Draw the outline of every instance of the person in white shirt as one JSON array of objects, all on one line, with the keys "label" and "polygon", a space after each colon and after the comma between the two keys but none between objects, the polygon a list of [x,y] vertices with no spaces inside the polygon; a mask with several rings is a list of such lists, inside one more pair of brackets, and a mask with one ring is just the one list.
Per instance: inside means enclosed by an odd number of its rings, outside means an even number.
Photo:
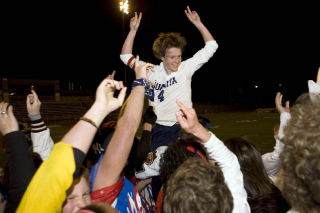
[{"label": "person in white shirt", "polygon": [[[244,189],[243,177],[238,160],[236,155],[231,152],[224,144],[221,140],[217,138],[214,134],[200,124],[195,111],[193,108],[188,108],[178,101],[177,103],[181,110],[176,113],[177,119],[182,129],[198,138],[200,143],[206,151],[208,159],[214,160],[221,170],[224,178],[224,183],[219,184],[226,184],[232,196],[233,204],[232,212],[246,213],[250,212],[250,207],[247,201],[247,194],[245,188]],[[196,193],[197,189],[196,184],[199,184],[199,181],[191,181],[196,178],[196,174],[194,177],[186,178],[187,181],[191,182],[191,186],[186,184],[184,188],[189,188],[182,194],[180,201],[182,201],[176,205],[182,205],[184,199],[188,199],[191,203],[196,203],[198,199],[200,203],[204,201],[202,199],[208,199],[204,194],[205,192],[207,196],[207,190],[203,193]],[[176,187],[170,184],[172,182],[171,178],[174,178],[174,175],[170,177],[164,199],[164,206],[165,212],[178,212],[176,210],[180,209],[179,207],[175,208],[171,208],[174,206],[168,206],[168,196],[175,197],[176,195],[167,191],[171,191],[170,187]],[[217,206],[221,201],[221,199],[228,199],[227,192],[226,193],[226,197],[221,198],[221,197],[215,194],[215,190],[211,190],[211,199],[206,201],[211,202],[212,197],[217,197],[214,199]],[[222,212],[219,209],[215,211],[210,206],[209,212]],[[212,169],[208,169],[208,172],[212,172]],[[225,212],[231,212],[228,208]],[[214,164],[210,164],[212,168]],[[208,174],[210,178],[213,176]],[[180,186],[180,190],[184,190]],[[168,211],[169,208],[173,211]],[[178,173],[179,167],[176,173]],[[218,178],[217,174],[216,178]],[[177,189],[173,191],[179,190]],[[195,206],[197,204],[191,206]]]},{"label": "person in white shirt", "polygon": [[[152,105],[157,116],[156,126],[153,128],[152,137],[152,141],[151,152],[161,146],[165,146],[172,141],[178,138],[180,128],[175,117],[175,112],[179,110],[175,102],[177,98],[188,107],[192,107],[191,88],[191,81],[194,73],[213,56],[218,47],[216,42],[207,28],[202,22],[197,12],[192,10],[187,6],[185,13],[187,17],[195,26],[199,31],[206,45],[190,58],[186,60],[182,60],[182,54],[187,40],[178,33],[171,32],[169,33],[160,33],[158,38],[155,39],[153,46],[153,52],[156,58],[162,61],[159,65],[154,65],[154,72],[148,72],[148,79],[152,89],[147,96],[149,99],[149,105]],[[135,13],[135,16],[130,19],[130,30],[123,45],[120,57],[123,62],[134,69],[135,60],[132,52],[134,40],[142,17],[142,13],[139,14]]]},{"label": "person in white shirt", "polygon": [[[279,180],[281,183],[281,173],[280,175],[281,168],[280,155],[283,149],[284,145],[282,141],[282,140],[284,136],[284,129],[291,117],[290,112],[290,106],[289,101],[286,101],[285,105],[282,105],[282,101],[283,95],[279,92],[278,92],[275,99],[276,108],[277,110],[280,114],[280,125],[279,130],[275,136],[276,144],[275,144],[273,152],[266,153],[262,155],[263,162],[267,173],[276,185]],[[319,68],[316,81],[310,80],[307,81],[308,85],[309,93],[311,94],[316,93],[320,94],[320,68]],[[310,97],[312,98],[312,94]]]}]

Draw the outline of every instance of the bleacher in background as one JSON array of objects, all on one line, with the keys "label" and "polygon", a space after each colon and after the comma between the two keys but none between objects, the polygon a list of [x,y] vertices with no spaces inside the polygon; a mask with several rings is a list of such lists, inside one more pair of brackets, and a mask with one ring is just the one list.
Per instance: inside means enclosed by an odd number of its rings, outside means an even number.
[{"label": "bleacher in background", "polygon": [[0,82],[0,101],[6,101],[13,106],[15,116],[16,116],[19,122],[24,123],[29,123],[26,107],[26,97],[30,92],[31,84],[35,89],[41,102],[41,114],[44,119],[49,125],[60,124],[74,124],[89,108],[93,102],[94,98],[94,93],[88,88],[85,90],[80,86],[75,87],[73,82],[69,82],[66,88],[60,88],[60,82],[57,80],[45,80],[23,79],[2,78]]},{"label": "bleacher in background", "polygon": [[[68,97],[68,100],[63,100],[64,98],[59,102],[49,101],[42,101],[42,97],[39,97],[41,101],[41,114],[47,124],[51,125],[58,124],[73,124],[78,121],[80,117],[84,115],[85,112],[89,109],[93,102],[90,97],[78,97]],[[25,101],[10,101],[10,103],[13,107],[15,115],[19,122],[27,123],[29,122],[27,114],[26,103]],[[111,119],[117,119],[118,110],[107,117]]]}]

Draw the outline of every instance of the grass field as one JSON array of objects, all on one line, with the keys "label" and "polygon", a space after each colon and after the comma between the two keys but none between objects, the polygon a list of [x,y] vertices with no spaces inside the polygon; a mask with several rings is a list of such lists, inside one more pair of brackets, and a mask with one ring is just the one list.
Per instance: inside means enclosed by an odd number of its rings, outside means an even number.
[{"label": "grass field", "polygon": [[216,134],[221,140],[224,140],[233,137],[240,137],[244,136],[250,141],[256,145],[259,150],[262,154],[268,152],[272,151],[274,146],[275,142],[273,135],[273,128],[276,123],[279,122],[279,113],[268,113],[246,112],[224,112],[222,113],[216,113],[204,114],[203,116],[207,117],[211,122],[211,126],[212,132]]},{"label": "grass field", "polygon": [[[224,140],[233,137],[245,136],[248,140],[255,144],[259,150],[263,154],[272,151],[275,142],[273,136],[273,128],[276,123],[279,122],[279,114],[274,112],[258,112],[257,110],[245,111],[239,112],[239,111],[208,113],[198,114],[209,119],[211,124],[211,128],[212,132],[216,134],[221,140]],[[63,136],[72,126],[72,124],[63,125],[61,124],[53,125],[47,124],[50,129],[52,138],[56,142],[60,140]],[[5,153],[0,149],[0,165],[5,157]],[[136,136],[140,137],[142,130],[140,125]]]},{"label": "grass field", "polygon": [[[279,113],[267,112],[245,111],[243,112],[226,112],[212,113],[198,114],[209,119],[211,124],[211,129],[220,139],[224,140],[233,137],[245,136],[250,141],[255,144],[261,153],[264,153],[272,151],[275,142],[273,136],[273,128],[276,123],[279,122]],[[66,126],[56,125],[49,125],[51,132],[54,141],[59,141],[61,138],[71,127],[70,125]],[[140,137],[142,130],[141,125],[137,133],[137,136]]]}]

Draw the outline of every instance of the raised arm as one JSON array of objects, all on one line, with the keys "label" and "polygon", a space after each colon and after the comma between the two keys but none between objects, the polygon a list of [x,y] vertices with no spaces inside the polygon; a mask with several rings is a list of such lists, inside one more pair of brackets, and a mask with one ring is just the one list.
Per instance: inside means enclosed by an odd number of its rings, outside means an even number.
[{"label": "raised arm", "polygon": [[205,25],[202,23],[200,17],[196,11],[192,11],[188,5],[187,8],[185,11],[185,13],[187,17],[190,21],[190,22],[194,24],[197,29],[198,29],[202,36],[205,43],[208,41],[214,40],[213,36],[212,35]]},{"label": "raised arm", "polygon": [[[99,127],[102,122],[107,115],[111,112],[119,108],[122,104],[124,100],[126,91],[126,87],[124,87],[122,82],[120,82],[106,78],[100,84],[97,89],[96,93],[96,97],[95,101],[92,106],[85,114],[82,118],[62,139],[62,141],[71,145],[71,146],[80,150],[84,153],[87,153],[93,139],[97,131],[97,127]],[[118,97],[114,97],[114,90],[120,90]]]},{"label": "raised arm", "polygon": [[[96,91],[96,98],[92,106],[85,114],[62,139],[62,142],[56,143],[48,159],[43,162],[41,166],[37,171],[30,183],[19,205],[17,212],[31,212],[36,209],[40,212],[61,212],[61,207],[66,198],[66,191],[72,184],[73,178],[80,169],[81,165],[99,125],[107,114],[120,107],[124,101],[126,89],[121,82],[119,82],[106,78],[101,82]],[[120,92],[117,98],[113,97],[115,89],[120,90]],[[49,198],[43,195],[47,195],[50,194]]]},{"label": "raised arm", "polygon": [[130,30],[127,36],[122,48],[121,55],[126,54],[132,54],[132,52],[134,41],[137,31],[139,27],[142,16],[142,14],[140,11],[139,16],[136,11],[135,14],[130,20]]},{"label": "raised arm", "polygon": [[50,135],[50,131],[45,124],[45,123],[40,113],[41,103],[36,92],[32,89],[30,94],[27,95],[26,102],[27,109],[29,120],[30,118],[31,126],[31,136],[33,148],[33,152],[35,152],[39,154],[42,160],[46,160],[49,156],[52,149],[53,149],[54,143]]},{"label": "raised arm", "polygon": [[177,103],[180,108],[176,115],[178,121],[182,129],[189,133],[194,135],[199,138],[199,142],[203,145],[206,150],[209,159],[214,159],[220,167],[224,175],[225,181],[231,192],[233,199],[234,207],[232,213],[239,212],[243,213],[250,212],[250,208],[247,199],[247,194],[245,190],[243,181],[243,177],[237,157],[225,146],[223,142],[216,137],[213,133],[208,132],[208,130],[199,123],[195,110],[192,108],[186,108],[181,102],[177,100]]},{"label": "raised arm", "polygon": [[0,104],[0,131],[3,136],[5,142],[5,150],[7,155],[9,170],[9,180],[8,201],[6,205],[6,212],[14,212],[18,206],[21,199],[35,171],[35,168],[26,138],[23,132],[19,131],[18,123],[13,113],[12,105],[8,107],[8,103],[2,102]]},{"label": "raised arm", "polygon": [[275,144],[273,152],[263,154],[262,157],[263,163],[267,173],[270,177],[277,175],[281,168],[281,164],[280,157],[279,157],[283,149],[284,145],[281,141],[281,138],[284,136],[283,131],[284,127],[289,119],[291,118],[289,111],[290,113],[289,101],[286,101],[285,105],[283,107],[282,102],[283,95],[279,92],[276,95],[275,99],[275,103],[277,111],[280,113],[280,127],[278,133],[276,137],[276,144]]},{"label": "raised arm", "polygon": [[[142,85],[140,86],[136,86],[132,89],[131,93],[123,107],[120,114],[115,131],[110,142],[100,165],[94,183],[93,190],[97,190],[105,187],[110,186],[118,181],[121,173],[125,165],[130,152],[137,129],[140,123],[143,108],[144,100],[145,89]],[[147,63],[139,64],[139,58],[137,55],[136,62],[136,70],[135,68],[136,76],[136,81],[139,79],[147,79],[147,69],[153,66]]]}]

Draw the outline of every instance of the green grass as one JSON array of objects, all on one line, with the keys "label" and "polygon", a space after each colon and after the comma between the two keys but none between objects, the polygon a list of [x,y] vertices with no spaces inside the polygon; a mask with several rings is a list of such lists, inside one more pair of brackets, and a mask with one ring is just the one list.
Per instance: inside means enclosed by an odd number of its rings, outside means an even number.
[{"label": "green grass", "polygon": [[262,154],[268,152],[272,151],[275,142],[273,136],[273,128],[275,124],[279,122],[279,114],[275,113],[268,113],[246,112],[225,112],[221,113],[202,114],[210,120],[211,124],[211,128],[212,132],[216,134],[221,140],[224,140],[233,137],[241,137],[245,136],[249,141],[256,145],[259,150]]},{"label": "green grass", "polygon": [[[263,154],[272,151],[275,143],[273,136],[273,128],[276,123],[279,122],[279,114],[271,112],[263,112],[259,113],[255,111],[245,112],[226,112],[212,113],[198,114],[209,119],[211,124],[211,128],[212,132],[216,134],[221,140],[224,140],[233,137],[237,137],[246,136],[249,141],[256,145],[259,151]],[[53,140],[56,142],[60,141],[64,135],[72,126],[72,124],[62,125],[54,125],[46,124],[49,126]],[[0,148],[0,166],[6,156],[4,152]],[[142,126],[141,124],[137,132],[137,136],[140,137],[142,132]]]}]

